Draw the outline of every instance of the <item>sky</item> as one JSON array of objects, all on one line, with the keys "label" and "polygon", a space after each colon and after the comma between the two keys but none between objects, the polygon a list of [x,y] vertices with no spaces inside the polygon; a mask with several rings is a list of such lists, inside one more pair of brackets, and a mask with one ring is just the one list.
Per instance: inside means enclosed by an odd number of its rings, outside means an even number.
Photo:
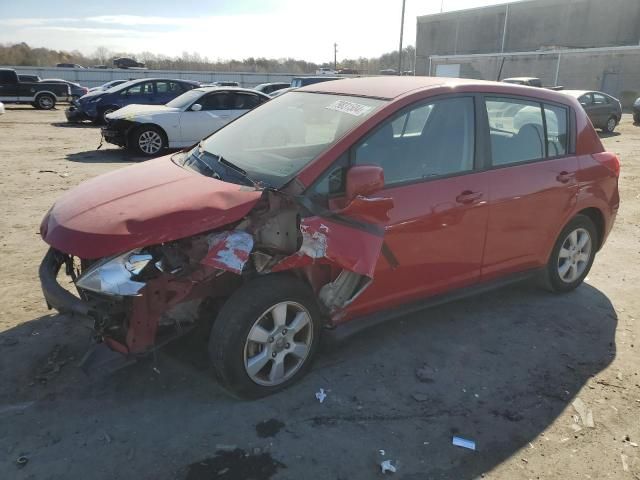
[{"label": "sky", "polygon": [[[323,0],[319,2],[299,0],[83,0],[0,0],[0,44],[25,42],[33,47],[46,47],[59,50],[78,50],[85,54],[92,54],[97,47],[105,47],[112,51],[139,53],[145,51],[177,57],[185,51],[197,53],[212,60],[242,59],[250,57],[293,58],[322,63],[333,61],[333,43],[338,43],[338,61],[342,58],[375,57],[398,48],[402,0]],[[406,0],[403,46],[415,44],[417,16],[440,12],[442,3],[443,12],[504,3],[506,0]]]}]

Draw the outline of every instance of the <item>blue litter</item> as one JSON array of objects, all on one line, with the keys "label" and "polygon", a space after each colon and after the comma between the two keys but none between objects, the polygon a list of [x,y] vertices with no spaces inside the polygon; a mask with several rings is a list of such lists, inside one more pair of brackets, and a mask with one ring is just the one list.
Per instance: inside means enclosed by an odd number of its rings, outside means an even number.
[{"label": "blue litter", "polygon": [[453,445],[465,448],[476,451],[476,444],[474,441],[454,436],[452,441]]}]

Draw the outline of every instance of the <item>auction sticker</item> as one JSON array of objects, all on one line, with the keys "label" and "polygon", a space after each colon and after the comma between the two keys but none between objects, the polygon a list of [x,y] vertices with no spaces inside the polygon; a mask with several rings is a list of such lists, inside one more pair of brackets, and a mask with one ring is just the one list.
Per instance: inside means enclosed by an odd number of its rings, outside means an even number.
[{"label": "auction sticker", "polygon": [[365,114],[369,112],[373,107],[343,100],[337,100],[324,108],[356,116],[360,116]]}]

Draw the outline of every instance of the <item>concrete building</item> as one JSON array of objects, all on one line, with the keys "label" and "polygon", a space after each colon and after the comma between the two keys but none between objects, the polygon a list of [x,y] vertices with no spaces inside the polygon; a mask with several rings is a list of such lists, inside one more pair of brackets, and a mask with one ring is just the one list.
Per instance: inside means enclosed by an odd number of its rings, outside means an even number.
[{"label": "concrete building", "polygon": [[454,76],[492,80],[509,77],[532,76],[541,78],[544,85],[563,85],[567,88],[602,90],[618,98],[627,106],[640,94],[640,0],[526,0],[501,5],[423,16],[417,18],[416,61],[416,75]]}]

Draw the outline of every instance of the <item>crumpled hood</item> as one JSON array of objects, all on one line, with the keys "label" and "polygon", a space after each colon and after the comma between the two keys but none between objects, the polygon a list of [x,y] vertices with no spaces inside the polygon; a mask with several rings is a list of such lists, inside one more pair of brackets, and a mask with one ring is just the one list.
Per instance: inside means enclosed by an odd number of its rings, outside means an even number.
[{"label": "crumpled hood", "polygon": [[213,179],[174,164],[168,156],[104,174],[81,184],[61,197],[43,219],[40,229],[41,236],[51,246],[63,252],[87,259],[94,259],[117,254],[136,248],[180,239],[223,226],[243,218],[259,200],[261,191],[248,187]]},{"label": "crumpled hood", "polygon": [[130,104],[107,115],[107,119],[112,120],[124,119],[133,120],[139,116],[151,115],[159,113],[167,113],[178,112],[181,110],[177,108],[168,107],[164,105],[152,105]]}]

